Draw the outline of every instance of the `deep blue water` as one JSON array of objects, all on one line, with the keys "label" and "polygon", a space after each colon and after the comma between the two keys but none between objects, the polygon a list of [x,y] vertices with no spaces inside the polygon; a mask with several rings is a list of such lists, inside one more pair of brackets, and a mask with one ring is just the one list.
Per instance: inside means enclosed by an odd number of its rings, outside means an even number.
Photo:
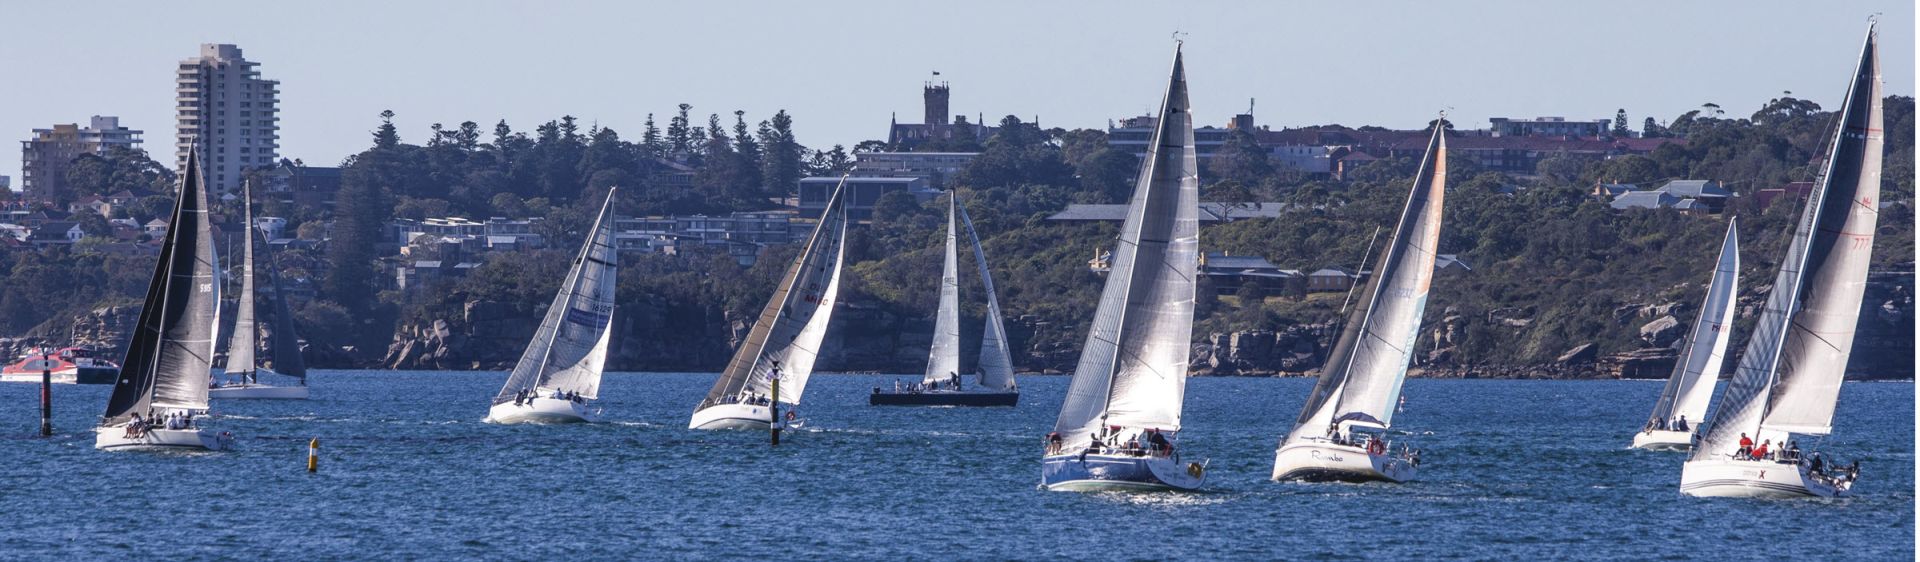
[{"label": "deep blue water", "polygon": [[[1687,498],[1676,492],[1681,455],[1625,450],[1660,388],[1660,381],[1411,380],[1406,411],[1394,420],[1423,450],[1422,481],[1406,485],[1280,484],[1268,481],[1274,444],[1312,383],[1304,379],[1204,378],[1190,382],[1182,447],[1188,456],[1212,457],[1208,494],[1080,494],[1037,491],[1039,449],[1068,381],[1062,377],[1026,377],[1022,405],[1011,409],[919,409],[866,407],[864,393],[894,377],[839,375],[815,377],[802,409],[811,427],[773,449],[761,433],[687,431],[685,420],[712,380],[712,374],[610,374],[603,389],[607,423],[581,426],[495,426],[479,422],[505,373],[323,371],[315,375],[312,401],[217,402],[214,426],[239,436],[239,451],[193,455],[95,451],[88,430],[109,390],[99,386],[56,386],[57,437],[37,439],[37,385],[0,384],[0,558],[29,558],[489,558],[1042,559],[1266,559],[1369,558],[1528,559],[1765,557],[1906,560],[1914,555],[1914,386],[1909,383],[1848,383],[1826,452],[1864,461],[1856,497],[1836,500],[1712,500]],[[322,439],[321,471],[303,471],[309,437]]]}]

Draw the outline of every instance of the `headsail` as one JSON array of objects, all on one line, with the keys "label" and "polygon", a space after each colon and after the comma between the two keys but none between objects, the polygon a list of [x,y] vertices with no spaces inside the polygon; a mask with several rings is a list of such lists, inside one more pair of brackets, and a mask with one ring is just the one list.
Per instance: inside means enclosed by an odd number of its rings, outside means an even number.
[{"label": "headsail", "polygon": [[236,309],[233,331],[228,344],[228,352],[225,372],[229,375],[245,375],[255,372],[257,363],[256,356],[258,331],[256,326],[254,249],[253,238],[254,231],[251,207],[251,181],[243,186],[243,239],[241,261],[241,280]]},{"label": "headsail", "polygon": [[618,259],[612,238],[614,189],[610,189],[606,201],[570,271],[531,342],[493,403],[498,404],[513,401],[520,391],[539,389],[577,393],[589,399],[596,398],[606,357],[616,296]]},{"label": "headsail", "polygon": [[1779,440],[1789,433],[1827,435],[1850,353],[1861,306],[1877,219],[1881,178],[1884,122],[1875,30],[1871,25],[1836,123],[1825,168],[1808,200],[1764,309],[1720,408],[1693,451],[1693,459],[1706,459],[1735,452],[1741,434]]},{"label": "headsail", "polygon": [[823,211],[819,222],[759,316],[754,326],[698,409],[749,393],[770,395],[771,377],[776,367],[783,376],[780,397],[781,402],[798,404],[824,339],[838,291],[848,224],[844,200],[845,179],[844,175]]},{"label": "headsail", "polygon": [[1143,162],[1113,256],[1112,265],[1071,384],[1054,429],[1068,449],[1084,444],[1101,424],[1178,431],[1190,352],[1198,247],[1198,167],[1182,55],[1177,49],[1149,149]]},{"label": "headsail", "polygon": [[190,147],[185,171],[154,276],[119,375],[102,420],[106,426],[126,422],[133,414],[150,415],[155,408],[202,410],[207,409],[208,381],[217,335],[219,295],[218,268],[207,211],[207,200],[196,147]]},{"label": "headsail", "polygon": [[270,261],[274,264],[268,274],[269,283],[273,291],[272,299],[274,310],[274,315],[271,345],[272,363],[271,367],[275,373],[300,378],[304,382],[307,370],[295,328],[295,323],[286,292],[283,288],[279,278],[277,256],[270,254]]},{"label": "headsail", "polygon": [[1683,417],[1692,425],[1703,421],[1720,372],[1733,327],[1735,297],[1738,293],[1739,266],[1737,232],[1737,219],[1729,219],[1728,230],[1702,307],[1649,421],[1651,426],[1664,426]]},{"label": "headsail", "polygon": [[1396,229],[1375,265],[1357,307],[1349,312],[1346,328],[1323,368],[1323,372],[1287,440],[1322,435],[1335,420],[1352,420],[1389,427],[1413,353],[1433,275],[1447,179],[1445,120],[1435,120],[1435,128]]},{"label": "headsail", "polygon": [[987,301],[985,324],[983,330],[978,367],[980,373],[979,386],[986,389],[1012,391],[1015,387],[1012,362],[1004,328],[1002,314],[980,240],[964,208],[959,208],[960,218],[967,231]]},{"label": "headsail", "polygon": [[957,263],[956,205],[954,201],[956,196],[950,194],[947,232],[945,239],[943,272],[940,282],[939,300],[929,359],[923,381],[930,384],[947,381],[958,375],[960,367],[960,347]]}]

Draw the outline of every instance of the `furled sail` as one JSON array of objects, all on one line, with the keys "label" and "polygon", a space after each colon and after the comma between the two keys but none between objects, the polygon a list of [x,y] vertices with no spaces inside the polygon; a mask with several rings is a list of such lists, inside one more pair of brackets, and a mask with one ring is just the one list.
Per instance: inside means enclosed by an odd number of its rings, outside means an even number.
[{"label": "furled sail", "polygon": [[1737,219],[1730,219],[1727,233],[1701,309],[1676,363],[1672,374],[1662,392],[1650,419],[1650,425],[1665,426],[1683,417],[1692,425],[1703,421],[1720,372],[1733,327],[1735,298],[1737,294],[1739,268],[1737,230]]},{"label": "furled sail", "polygon": [[134,413],[149,417],[157,409],[206,410],[208,397],[208,378],[218,332],[220,289],[217,277],[218,265],[207,214],[207,200],[196,147],[190,147],[185,171],[167,232],[162,243],[158,264],[103,419],[105,426],[127,422]]},{"label": "furled sail", "polygon": [[1359,305],[1350,312],[1341,339],[1337,342],[1288,440],[1324,435],[1330,425],[1341,419],[1381,427],[1389,427],[1413,353],[1433,275],[1447,179],[1445,120],[1438,120],[1399,222],[1362,290]]},{"label": "furled sail", "polygon": [[1695,460],[1723,456],[1737,450],[1740,434],[1779,441],[1789,433],[1823,435],[1830,433],[1832,416],[1850,353],[1863,296],[1878,213],[1884,134],[1882,98],[1875,29],[1870,27],[1837,121],[1824,171],[1806,203],[1764,309],[1720,407],[1692,453]]},{"label": "furled sail", "polygon": [[947,381],[957,376],[960,368],[960,347],[957,263],[957,246],[956,217],[954,197],[950,195],[947,231],[945,238],[943,273],[941,278],[937,314],[929,358],[923,381],[930,384]]},{"label": "furled sail", "polygon": [[698,409],[721,403],[745,394],[770,395],[772,377],[777,369],[782,379],[780,402],[798,404],[827,332],[838,290],[848,224],[843,193],[847,179],[843,176],[822,212],[820,220],[800,253],[795,259],[747,336]]},{"label": "furled sail", "polygon": [[596,398],[608,349],[617,285],[618,256],[612,236],[615,190],[611,189],[585,243],[531,342],[493,403],[511,402],[523,390],[575,392],[586,398]]},{"label": "furled sail", "polygon": [[1002,312],[979,238],[965,209],[960,208],[960,218],[967,231],[987,301],[986,315],[978,364],[979,376],[978,386],[986,389],[1010,391],[1015,389],[1012,363],[1004,329]]},{"label": "furled sail", "polygon": [[1054,429],[1069,449],[1085,444],[1099,425],[1178,431],[1189,359],[1198,256],[1198,167],[1182,56],[1177,47],[1165,95],[1159,109],[1152,142],[1143,161],[1112,260],[1111,268],[1070,386]]},{"label": "furled sail", "polygon": [[233,329],[229,341],[225,372],[230,376],[251,374],[256,370],[257,330],[255,303],[254,232],[251,204],[251,182],[244,185],[242,202],[244,222],[241,262],[240,287],[236,305]]}]

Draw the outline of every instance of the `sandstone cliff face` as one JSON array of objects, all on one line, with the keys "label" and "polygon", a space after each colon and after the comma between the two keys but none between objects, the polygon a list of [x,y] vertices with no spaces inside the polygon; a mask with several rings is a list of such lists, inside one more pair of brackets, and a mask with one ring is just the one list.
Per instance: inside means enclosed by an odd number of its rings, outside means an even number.
[{"label": "sandstone cliff face", "polygon": [[117,360],[125,351],[128,340],[139,318],[140,306],[106,306],[76,315],[70,318],[49,320],[22,338],[0,338],[0,357],[9,362],[35,348],[78,346],[99,350],[102,356]]}]

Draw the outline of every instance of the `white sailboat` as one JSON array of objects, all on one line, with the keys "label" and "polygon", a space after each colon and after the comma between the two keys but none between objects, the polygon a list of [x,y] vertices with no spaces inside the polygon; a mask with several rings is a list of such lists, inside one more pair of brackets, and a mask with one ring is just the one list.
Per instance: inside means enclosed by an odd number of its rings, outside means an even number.
[{"label": "white sailboat", "polygon": [[207,200],[196,147],[190,146],[185,173],[145,302],[101,423],[96,429],[96,448],[107,450],[132,449],[224,449],[231,441],[231,435],[203,430],[197,422],[208,412],[207,378],[216,346],[220,289],[217,277],[218,265],[207,213]]},{"label": "white sailboat", "polygon": [[1149,149],[1141,167],[1095,316],[1054,429],[1047,437],[1041,476],[1042,488],[1063,491],[1137,490],[1145,491],[1195,490],[1205,481],[1205,462],[1183,462],[1174,440],[1181,428],[1181,411],[1189,361],[1198,258],[1198,165],[1182,56],[1178,46]]},{"label": "white sailboat", "polygon": [[[916,385],[887,392],[877,388],[870,398],[871,405],[974,406],[1014,406],[1019,396],[1014,378],[1000,311],[979,239],[964,211],[956,204],[957,194],[950,195],[944,266],[933,342],[930,348],[928,365],[922,381]],[[961,352],[958,269],[957,264],[958,227],[964,219],[981,280],[987,294],[987,311],[976,375],[970,385],[960,373],[960,356]]]},{"label": "white sailboat", "polygon": [[1346,321],[1346,325],[1296,423],[1276,451],[1273,480],[1404,482],[1416,477],[1418,454],[1404,445],[1396,453],[1386,437],[1413,353],[1433,275],[1447,179],[1444,115],[1434,123],[1434,131],[1400,219]]},{"label": "white sailboat", "polygon": [[1704,420],[1722,366],[1733,326],[1739,272],[1737,219],[1729,219],[1728,230],[1702,307],[1675,365],[1674,370],[1643,430],[1633,437],[1632,448],[1671,451],[1684,451],[1690,449],[1694,425]]},{"label": "white sailboat", "polygon": [[[778,404],[798,406],[826,335],[839,287],[848,223],[844,197],[846,180],[844,176],[831,196],[816,227],[769,300],[748,335],[690,419],[689,429],[769,429],[778,415]],[[795,415],[790,408],[787,412],[789,424]],[[776,391],[774,380],[780,381]]]},{"label": "white sailboat", "polygon": [[1857,465],[1842,470],[1816,452],[1800,454],[1798,438],[1829,435],[1863,299],[1877,219],[1881,178],[1884,121],[1875,29],[1871,24],[1838,118],[1825,168],[1806,204],[1763,311],[1720,405],[1703,429],[1682,472],[1680,490],[1686,495],[1718,497],[1824,497],[1848,494],[1857,476]]},{"label": "white sailboat", "polygon": [[597,399],[610,339],[617,286],[618,254],[614,246],[612,218],[616,189],[610,188],[605,202],[536,333],[491,405],[486,421],[493,424],[593,422],[599,413],[588,404]]},{"label": "white sailboat", "polygon": [[[258,235],[253,225],[250,182],[243,189],[245,238],[241,258],[241,286],[237,301],[234,330],[229,341],[224,380],[216,379],[209,391],[209,398],[242,399],[306,399],[309,395],[305,377],[305,368],[292,327],[292,320],[278,281],[277,272],[268,272],[273,280],[274,322],[273,327],[272,368],[260,367],[256,356],[260,335],[255,312],[256,278],[254,237]],[[298,381],[295,386],[278,386],[261,382],[261,373],[290,377]]]}]

